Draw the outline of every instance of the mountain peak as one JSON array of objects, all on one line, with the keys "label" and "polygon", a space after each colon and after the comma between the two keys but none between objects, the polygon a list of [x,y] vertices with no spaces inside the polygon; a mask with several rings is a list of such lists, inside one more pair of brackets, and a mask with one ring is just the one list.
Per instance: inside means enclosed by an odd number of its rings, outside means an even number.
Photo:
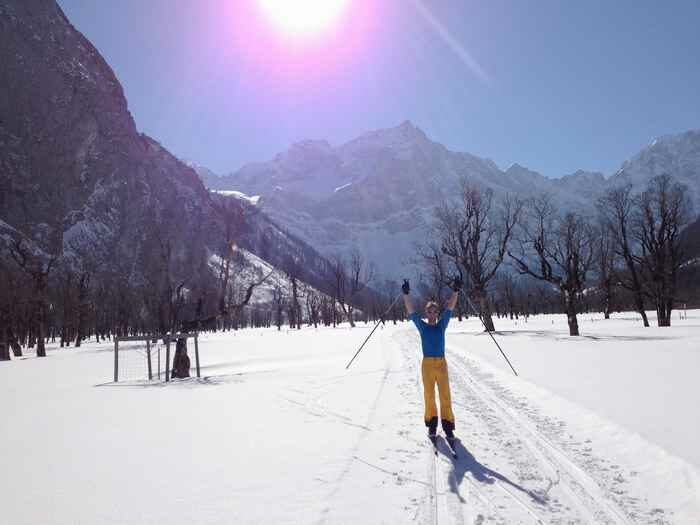
[{"label": "mountain peak", "polygon": [[640,166],[658,171],[670,158],[682,158],[687,161],[700,159],[700,130],[689,130],[681,133],[661,135],[654,139],[640,151],[628,160],[624,161],[621,167],[615,175],[619,176],[626,172],[633,171]]},{"label": "mountain peak", "polygon": [[504,171],[507,173],[513,173],[528,172],[532,171],[518,163],[513,163]]},{"label": "mountain peak", "polygon": [[330,143],[326,140],[316,140],[308,139],[293,143],[290,149],[299,150],[314,150],[328,152],[332,150]]},{"label": "mountain peak", "polygon": [[397,154],[403,158],[409,158],[415,146],[429,144],[430,141],[425,133],[410,121],[406,120],[396,127],[382,129],[366,132],[361,135],[357,138],[345,144],[339,148],[342,154],[355,154],[364,151],[374,151],[386,149],[390,150]]},{"label": "mountain peak", "polygon": [[391,128],[386,131],[396,131],[400,133],[406,137],[413,137],[419,139],[427,139],[426,135],[420,128],[415,125],[409,120],[405,120],[405,121],[395,128]]},{"label": "mountain peak", "polygon": [[541,174],[522,165],[518,163],[512,163],[505,171],[506,174],[512,176],[517,177],[538,178],[536,179],[543,178]]}]

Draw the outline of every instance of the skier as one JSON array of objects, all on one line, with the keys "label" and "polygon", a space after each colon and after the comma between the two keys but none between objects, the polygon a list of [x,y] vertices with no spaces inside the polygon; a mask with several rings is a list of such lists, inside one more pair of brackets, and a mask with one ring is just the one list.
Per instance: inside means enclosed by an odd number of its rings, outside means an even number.
[{"label": "skier", "polygon": [[425,307],[427,323],[420,318],[413,305],[410,295],[410,286],[408,280],[404,280],[402,288],[406,310],[420,333],[423,353],[422,373],[425,407],[424,420],[427,427],[430,440],[435,444],[438,421],[438,411],[435,398],[435,383],[438,387],[440,402],[440,411],[442,427],[448,442],[452,447],[454,440],[455,419],[452,409],[447,364],[445,358],[445,331],[457,302],[459,293],[462,287],[462,281],[458,276],[451,281],[450,286],[453,292],[441,317],[438,319],[439,309],[438,304],[432,301],[427,303]]}]

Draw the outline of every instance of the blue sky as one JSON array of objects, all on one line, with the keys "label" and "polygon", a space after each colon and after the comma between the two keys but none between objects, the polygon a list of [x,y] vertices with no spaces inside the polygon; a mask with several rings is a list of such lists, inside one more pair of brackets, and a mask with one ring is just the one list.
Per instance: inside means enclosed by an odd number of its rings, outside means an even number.
[{"label": "blue sky", "polygon": [[71,22],[92,41],[118,75],[139,129],[154,137],[178,156],[225,174],[249,162],[268,160],[294,142],[305,139],[325,139],[337,145],[367,130],[395,126],[408,119],[449,148],[491,158],[504,168],[514,161],[553,177],[584,169],[611,173],[656,136],[700,127],[700,1],[574,1],[352,0],[334,34],[299,47],[260,21],[253,0],[58,0]]}]

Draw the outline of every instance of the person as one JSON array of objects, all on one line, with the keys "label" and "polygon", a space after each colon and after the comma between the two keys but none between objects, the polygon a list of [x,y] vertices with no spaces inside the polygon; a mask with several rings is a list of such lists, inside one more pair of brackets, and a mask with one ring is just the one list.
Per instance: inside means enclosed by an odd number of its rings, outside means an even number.
[{"label": "person", "polygon": [[410,318],[420,333],[423,354],[422,367],[422,377],[424,389],[424,398],[425,406],[424,419],[431,441],[435,441],[438,422],[438,410],[435,397],[435,384],[438,388],[440,403],[440,412],[442,427],[446,437],[450,442],[454,440],[455,420],[452,408],[447,363],[445,359],[445,332],[457,302],[459,292],[463,286],[460,277],[455,277],[450,284],[452,292],[442,316],[438,318],[439,310],[438,304],[432,301],[428,302],[425,307],[427,322],[422,320],[413,305],[410,295],[410,286],[408,280],[404,280],[402,287],[405,307]]}]

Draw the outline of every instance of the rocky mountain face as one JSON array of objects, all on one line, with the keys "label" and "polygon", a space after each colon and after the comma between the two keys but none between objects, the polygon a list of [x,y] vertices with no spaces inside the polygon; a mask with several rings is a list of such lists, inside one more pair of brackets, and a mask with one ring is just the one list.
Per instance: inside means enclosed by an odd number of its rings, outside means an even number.
[{"label": "rocky mountain face", "polygon": [[231,240],[255,253],[263,250],[273,265],[288,257],[305,259],[310,281],[322,279],[313,273],[326,263],[310,246],[287,234],[257,208],[239,200],[209,193],[193,169],[187,166],[152,139],[138,132],[116,75],[90,42],[72,26],[54,0],[0,0],[0,246],[4,260],[12,243],[22,241],[42,265],[53,259],[61,259],[66,267],[89,267],[102,269],[121,265],[120,273],[133,285],[152,283],[158,271],[170,271],[188,278],[190,288],[211,286],[215,278],[208,262],[213,255],[227,252]]},{"label": "rocky mountain face", "polygon": [[369,132],[339,147],[333,147],[324,141],[308,141],[294,144],[288,152],[277,155],[271,162],[251,164],[232,174],[220,177],[202,171],[205,184],[212,188],[234,190],[260,196],[259,205],[275,219],[325,254],[345,251],[355,244],[387,275],[393,275],[415,252],[415,244],[423,242],[428,234],[434,207],[454,195],[463,176],[483,186],[492,188],[496,194],[510,193],[524,198],[546,192],[562,207],[590,210],[598,197],[607,187],[627,180],[640,189],[654,174],[669,173],[691,188],[696,210],[700,210],[700,155],[700,131],[660,138],[629,161],[614,176],[606,178],[602,173],[580,171],[553,180],[517,164],[502,171],[493,161],[464,153],[451,151],[430,139],[409,121],[395,128]]}]

